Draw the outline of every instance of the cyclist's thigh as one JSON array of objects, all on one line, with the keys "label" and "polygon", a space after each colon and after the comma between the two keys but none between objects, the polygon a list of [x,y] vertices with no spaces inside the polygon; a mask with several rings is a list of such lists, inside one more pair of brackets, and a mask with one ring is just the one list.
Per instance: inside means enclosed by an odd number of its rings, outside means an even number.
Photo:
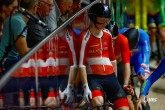
[{"label": "cyclist's thigh", "polygon": [[93,106],[95,106],[103,104],[104,100],[103,99],[103,92],[101,91],[103,91],[101,83],[98,79],[100,78],[103,82],[104,80],[103,76],[102,78],[103,75],[88,75],[88,81],[89,87],[92,93],[92,102]]},{"label": "cyclist's thigh", "polygon": [[112,74],[108,76],[107,76],[106,80],[106,84],[103,85],[103,89],[106,93],[108,100],[110,100],[110,102],[114,103],[115,108],[117,108],[117,109],[121,107],[127,106],[128,108],[128,101],[126,97],[126,95],[124,91],[121,86],[117,80],[116,76],[114,75],[116,74]]},{"label": "cyclist's thigh", "polygon": [[116,99],[124,97],[125,98],[126,97],[125,93],[122,88],[117,79],[115,74],[110,74],[112,75],[107,75],[106,80],[103,85],[103,89],[106,93],[108,98],[111,102],[114,102]]}]

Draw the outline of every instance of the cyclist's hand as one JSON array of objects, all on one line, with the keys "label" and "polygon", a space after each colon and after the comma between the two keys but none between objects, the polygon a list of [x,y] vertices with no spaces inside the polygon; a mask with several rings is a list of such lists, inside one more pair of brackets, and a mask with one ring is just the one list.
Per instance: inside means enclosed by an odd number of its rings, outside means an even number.
[{"label": "cyclist's hand", "polygon": [[63,91],[62,92],[59,88],[59,94],[62,105],[65,101],[65,100],[66,96],[65,98],[66,89]]},{"label": "cyclist's hand", "polygon": [[137,73],[139,79],[141,83],[145,80],[145,72],[143,67],[140,67],[140,68]]},{"label": "cyclist's hand", "polygon": [[66,97],[65,103],[72,103],[74,100],[74,85],[72,84],[68,84],[66,89],[64,93]]},{"label": "cyclist's hand", "polygon": [[144,68],[142,67],[140,67],[137,73],[137,75],[140,75],[145,76]]},{"label": "cyclist's hand", "polygon": [[134,95],[134,91],[132,85],[124,85],[123,88],[127,96],[128,95]]},{"label": "cyclist's hand", "polygon": [[89,88],[88,84],[83,84],[84,93],[83,97],[89,102],[91,102],[88,100],[92,99],[92,94],[90,89]]}]

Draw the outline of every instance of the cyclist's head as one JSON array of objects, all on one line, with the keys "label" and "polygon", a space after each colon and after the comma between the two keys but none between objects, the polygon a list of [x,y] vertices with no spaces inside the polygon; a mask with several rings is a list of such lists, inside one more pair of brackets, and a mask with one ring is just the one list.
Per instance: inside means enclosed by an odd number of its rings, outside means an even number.
[{"label": "cyclist's head", "polygon": [[101,3],[97,3],[93,5],[89,10],[88,15],[91,21],[95,24],[99,23],[98,24],[100,23],[97,21],[97,17],[103,18],[107,18],[111,19],[111,12],[109,6],[105,4]]},{"label": "cyclist's head", "polygon": [[140,34],[138,29],[134,28],[129,28],[128,30],[123,33],[123,36],[124,34],[127,38],[129,43],[129,47],[131,51],[133,49],[136,48],[137,45],[139,40]]},{"label": "cyclist's head", "polygon": [[118,27],[116,23],[117,22],[112,21],[111,20],[107,26],[107,28],[111,33],[114,40],[118,35],[120,33],[118,31]]}]

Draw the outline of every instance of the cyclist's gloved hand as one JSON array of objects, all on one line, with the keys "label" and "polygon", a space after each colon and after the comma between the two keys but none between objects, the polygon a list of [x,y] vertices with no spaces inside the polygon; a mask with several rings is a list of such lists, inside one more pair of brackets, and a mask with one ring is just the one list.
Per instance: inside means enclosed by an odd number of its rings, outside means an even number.
[{"label": "cyclist's gloved hand", "polygon": [[140,75],[145,76],[144,68],[142,67],[141,66],[137,72],[138,77]]},{"label": "cyclist's gloved hand", "polygon": [[65,97],[66,89],[63,91],[62,92],[59,88],[59,95],[61,103],[64,104],[66,96]]},{"label": "cyclist's gloved hand", "polygon": [[128,95],[134,95],[134,93],[133,86],[131,85],[124,85],[123,88],[127,96]]},{"label": "cyclist's gloved hand", "polygon": [[88,84],[83,84],[84,93],[83,96],[88,102],[90,102],[89,99],[92,99],[92,94],[90,89],[89,88]]},{"label": "cyclist's gloved hand", "polygon": [[65,103],[72,103],[74,100],[74,85],[72,84],[68,84],[64,94],[65,94],[66,98]]}]

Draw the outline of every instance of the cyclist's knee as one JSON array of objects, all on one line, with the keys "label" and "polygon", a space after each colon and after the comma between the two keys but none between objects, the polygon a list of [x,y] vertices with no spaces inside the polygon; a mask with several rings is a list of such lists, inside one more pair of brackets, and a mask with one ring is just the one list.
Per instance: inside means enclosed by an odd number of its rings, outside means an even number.
[{"label": "cyclist's knee", "polygon": [[122,98],[118,99],[114,101],[114,105],[117,110],[129,110],[129,106],[127,98]]},{"label": "cyclist's knee", "polygon": [[92,103],[93,107],[101,105],[103,105],[104,101],[103,97],[101,96],[96,96],[98,97],[94,97],[92,100]]},{"label": "cyclist's knee", "polygon": [[135,109],[134,106],[132,99],[132,96],[131,95],[127,95],[128,102],[129,106],[129,110],[134,110]]},{"label": "cyclist's knee", "polygon": [[121,107],[116,110],[129,110],[129,107]]}]

